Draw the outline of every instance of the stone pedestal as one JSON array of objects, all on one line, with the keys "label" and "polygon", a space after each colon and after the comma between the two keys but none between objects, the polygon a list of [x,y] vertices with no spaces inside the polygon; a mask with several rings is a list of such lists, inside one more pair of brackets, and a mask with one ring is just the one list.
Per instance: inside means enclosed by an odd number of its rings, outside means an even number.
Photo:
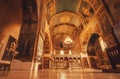
[{"label": "stone pedestal", "polygon": [[32,66],[32,62],[23,62],[19,60],[15,59],[14,59],[11,64],[11,71],[31,71],[32,69],[31,70]]},{"label": "stone pedestal", "polygon": [[14,58],[11,64],[11,71],[10,69],[9,73],[7,77],[9,77],[6,79],[24,79],[22,78],[27,79],[31,79],[32,75],[32,71],[33,72],[31,68],[32,68],[32,62],[23,62],[19,60],[15,59]]}]

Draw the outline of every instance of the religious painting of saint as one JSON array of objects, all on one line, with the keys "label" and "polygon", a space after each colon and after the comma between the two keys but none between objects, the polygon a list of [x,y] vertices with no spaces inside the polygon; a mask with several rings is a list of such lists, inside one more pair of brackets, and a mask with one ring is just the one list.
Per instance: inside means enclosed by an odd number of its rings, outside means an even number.
[{"label": "religious painting of saint", "polygon": [[8,41],[6,45],[6,47],[3,55],[2,60],[9,61],[11,61],[16,48],[16,39],[14,37],[10,36],[9,35]]}]

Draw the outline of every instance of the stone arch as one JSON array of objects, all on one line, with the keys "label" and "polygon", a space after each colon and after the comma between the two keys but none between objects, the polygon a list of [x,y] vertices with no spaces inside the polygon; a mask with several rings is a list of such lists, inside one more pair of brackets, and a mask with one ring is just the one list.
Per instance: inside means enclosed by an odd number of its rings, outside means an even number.
[{"label": "stone arch", "polygon": [[[89,46],[92,46],[95,42],[100,36],[98,34],[94,33],[90,36],[90,37],[88,41],[87,49],[87,53],[89,50]],[[88,52],[88,54],[89,54],[89,53]]]},{"label": "stone arch", "polygon": [[90,39],[89,37],[87,48],[87,52],[90,63],[90,67],[95,68],[100,68],[104,66],[105,64],[105,52],[103,50],[101,41],[103,41],[101,39],[103,38],[97,33],[93,33],[92,35],[91,33]]}]

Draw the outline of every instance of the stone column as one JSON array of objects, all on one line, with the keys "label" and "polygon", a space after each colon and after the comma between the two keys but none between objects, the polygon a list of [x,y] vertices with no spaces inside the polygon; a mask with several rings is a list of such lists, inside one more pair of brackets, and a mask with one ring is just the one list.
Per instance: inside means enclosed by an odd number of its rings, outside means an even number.
[{"label": "stone column", "polygon": [[32,62],[35,49],[36,50],[35,46],[35,42],[37,38],[38,24],[37,17],[38,19],[37,10],[37,5],[35,1],[36,0],[22,0],[23,15],[23,19],[20,32],[18,43],[18,46],[16,50],[18,53],[18,54],[13,61],[12,64],[13,67],[11,68],[14,70],[30,70],[32,65]]}]

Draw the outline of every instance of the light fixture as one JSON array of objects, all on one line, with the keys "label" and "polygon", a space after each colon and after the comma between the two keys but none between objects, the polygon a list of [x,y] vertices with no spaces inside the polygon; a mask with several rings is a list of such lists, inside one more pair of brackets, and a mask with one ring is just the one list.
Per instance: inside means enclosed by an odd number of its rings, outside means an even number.
[{"label": "light fixture", "polygon": [[64,41],[65,44],[70,44],[74,41],[69,37],[66,37]]},{"label": "light fixture", "polygon": [[61,49],[60,54],[63,55],[64,53],[63,49],[62,51]]},{"label": "light fixture", "polygon": [[73,54],[72,53],[70,49],[69,51],[69,55]]},{"label": "light fixture", "polygon": [[56,51],[54,49],[54,54],[56,54]]}]

